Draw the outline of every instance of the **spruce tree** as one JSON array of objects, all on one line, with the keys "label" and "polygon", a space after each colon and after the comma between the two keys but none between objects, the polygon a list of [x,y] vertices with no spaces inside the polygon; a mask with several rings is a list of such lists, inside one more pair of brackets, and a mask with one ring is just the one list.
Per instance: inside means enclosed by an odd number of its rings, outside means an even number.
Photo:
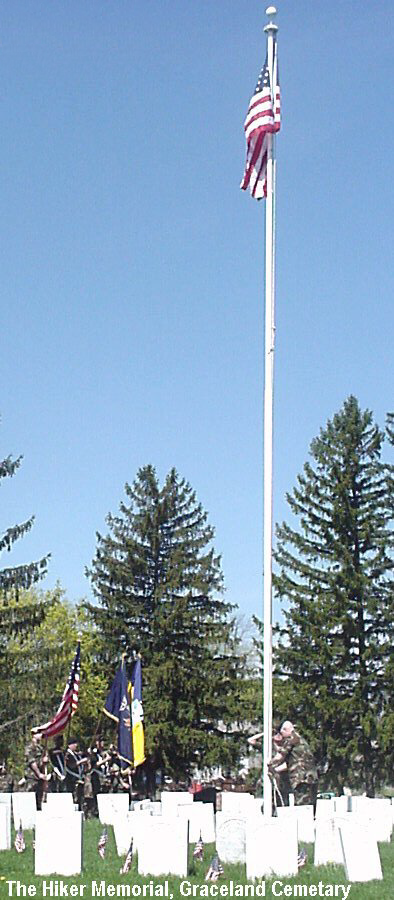
[{"label": "spruce tree", "polygon": [[284,626],[277,628],[279,640],[275,655],[276,671],[286,682],[285,695],[290,705],[285,716],[299,722],[309,737],[319,759],[326,758],[329,766],[327,782],[338,788],[346,784],[364,789],[371,797],[387,772],[387,726],[394,698],[390,662],[394,638],[392,501],[388,491],[389,468],[382,460],[383,433],[374,422],[370,411],[361,411],[356,397],[350,396],[339,411],[311,444],[311,462],[306,463],[293,491],[287,498],[292,515],[292,524],[284,523],[277,529],[278,544],[276,555],[279,571],[274,580],[275,589],[284,606]]},{"label": "spruce tree", "polygon": [[[0,569],[0,594],[6,595],[10,592],[16,592],[21,589],[27,589],[46,575],[49,555],[39,561],[17,566]],[[8,528],[0,536],[0,555],[5,551],[10,552],[14,543],[30,531],[34,522],[34,515],[21,524],[15,525]],[[0,481],[7,477],[12,477],[20,466],[22,457],[15,459],[9,456],[0,462]]]},{"label": "spruce tree", "polygon": [[[14,670],[10,663],[10,647],[15,637],[22,643],[43,620],[49,604],[47,597],[42,596],[32,605],[26,593],[27,589],[38,582],[46,574],[49,555],[39,561],[0,569],[0,719],[4,722],[11,721],[18,716],[19,727],[26,731],[29,717],[25,709],[23,718],[18,708],[18,694],[17,687],[13,680]],[[34,521],[33,516],[23,523],[8,527],[0,536],[0,556],[5,552],[11,552],[14,543],[30,531]],[[0,461],[0,481],[15,474],[21,463],[22,456],[15,459],[10,456]],[[10,733],[4,729],[0,735],[0,753],[7,755],[6,750],[11,749]],[[15,726],[10,726],[13,738],[15,738]]]},{"label": "spruce tree", "polygon": [[102,638],[102,659],[110,676],[124,651],[130,663],[134,653],[141,653],[143,670],[143,695],[148,762],[147,769],[152,780],[158,769],[177,778],[186,777],[195,766],[230,764],[238,758],[240,746],[232,726],[237,716],[238,661],[230,607],[222,598],[223,582],[220,560],[212,546],[214,530],[208,523],[207,516],[190,485],[172,468],[161,489],[154,468],[148,465],[139,470],[133,485],[125,484],[126,499],[120,504],[119,514],[107,516],[108,532],[105,536],[97,534],[97,550],[89,574],[97,603],[86,605]]}]

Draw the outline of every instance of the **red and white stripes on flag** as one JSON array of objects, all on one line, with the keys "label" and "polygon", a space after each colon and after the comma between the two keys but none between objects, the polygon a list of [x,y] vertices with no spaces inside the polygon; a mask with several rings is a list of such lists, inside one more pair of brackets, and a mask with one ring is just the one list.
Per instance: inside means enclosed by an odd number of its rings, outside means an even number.
[{"label": "red and white stripes on flag", "polygon": [[258,79],[255,91],[250,101],[248,110],[244,125],[245,136],[247,144],[245,170],[241,184],[241,189],[245,190],[249,187],[251,195],[258,200],[266,196],[267,192],[266,178],[268,149],[268,135],[280,131],[281,117],[280,91],[276,41],[274,47],[273,77],[275,98],[273,94],[267,57]]},{"label": "red and white stripes on flag", "polygon": [[63,732],[71,718],[77,709],[78,703],[80,672],[80,641],[78,641],[76,653],[72,664],[68,681],[62,697],[60,705],[53,719],[41,726],[33,728],[31,732],[42,734],[44,738],[48,738],[53,737]]}]

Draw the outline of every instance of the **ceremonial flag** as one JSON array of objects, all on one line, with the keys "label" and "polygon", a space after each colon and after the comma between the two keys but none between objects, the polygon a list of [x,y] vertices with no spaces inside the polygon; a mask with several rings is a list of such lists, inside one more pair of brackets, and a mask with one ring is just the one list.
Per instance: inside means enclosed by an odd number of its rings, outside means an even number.
[{"label": "ceremonial flag", "polygon": [[255,91],[250,101],[248,110],[244,125],[245,136],[247,144],[245,170],[241,184],[241,189],[245,190],[249,187],[251,195],[257,199],[266,198],[267,191],[266,178],[268,151],[268,136],[280,130],[281,115],[279,77],[276,44],[276,40],[274,43],[273,86],[271,80],[267,55],[265,63],[259,75]]},{"label": "ceremonial flag", "polygon": [[117,750],[122,769],[132,765],[131,726],[131,717],[128,679],[126,670],[124,657],[122,655],[122,661],[117,671],[109,693],[107,697],[103,711],[106,715],[117,723],[118,729],[118,745]]},{"label": "ceremonial flag", "polygon": [[107,830],[108,829],[104,828],[100,837],[98,843],[97,847],[98,853],[101,859],[104,860],[106,851],[106,847],[108,839],[108,835]]},{"label": "ceremonial flag", "polygon": [[15,850],[19,853],[23,852],[26,848],[23,832],[22,827],[22,823],[20,820],[20,825],[18,831],[16,835],[14,844],[15,848]]},{"label": "ceremonial flag", "polygon": [[129,871],[131,867],[133,855],[133,840],[132,838],[131,842],[128,853],[127,853],[125,861],[123,865],[120,870],[120,874],[127,874]]},{"label": "ceremonial flag", "polygon": [[80,670],[80,641],[78,638],[77,650],[72,664],[68,681],[64,691],[60,705],[53,719],[41,726],[38,726],[32,729],[32,733],[41,733],[45,739],[58,735],[63,732],[71,718],[76,711],[78,705]]},{"label": "ceremonial flag", "polygon": [[140,765],[145,761],[144,738],[143,716],[142,697],[142,672],[141,659],[139,657],[133,665],[132,676],[132,702],[131,707],[132,729],[133,761],[134,768]]}]

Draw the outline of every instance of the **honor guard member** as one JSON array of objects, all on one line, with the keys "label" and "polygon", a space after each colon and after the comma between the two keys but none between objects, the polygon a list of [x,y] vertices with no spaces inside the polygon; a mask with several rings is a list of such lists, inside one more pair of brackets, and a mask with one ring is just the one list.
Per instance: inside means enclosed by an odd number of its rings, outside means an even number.
[{"label": "honor guard member", "polygon": [[36,805],[38,810],[41,810],[44,792],[46,792],[50,776],[45,772],[48,761],[48,756],[45,749],[42,748],[40,733],[33,733],[31,741],[27,746],[25,752],[25,790],[30,791],[34,791],[36,795]]},{"label": "honor guard member", "polygon": [[286,763],[290,791],[294,794],[294,801],[296,805],[312,805],[316,807],[318,780],[318,773],[312,752],[307,742],[296,730],[293,724],[287,720],[281,725],[280,732],[283,740],[272,760],[269,767],[274,776],[276,771],[280,771],[283,764]]},{"label": "honor guard member", "polygon": [[65,759],[65,755],[63,747],[63,735],[58,735],[55,739],[54,747],[52,749],[49,754],[50,760],[52,767],[51,788],[53,792],[64,792],[66,788]]},{"label": "honor guard member", "polygon": [[98,815],[97,795],[100,793],[108,793],[108,762],[110,758],[110,754],[105,751],[104,742],[100,736],[97,738],[95,746],[92,747],[89,753],[91,769],[90,776],[94,802],[94,814]]},{"label": "honor guard member", "polygon": [[84,786],[83,769],[83,763],[87,761],[82,758],[82,754],[78,752],[78,742],[76,738],[70,737],[65,755],[65,773],[66,777],[65,782],[67,791],[73,794],[74,803],[78,805],[78,809],[82,811],[83,803],[83,790]]}]

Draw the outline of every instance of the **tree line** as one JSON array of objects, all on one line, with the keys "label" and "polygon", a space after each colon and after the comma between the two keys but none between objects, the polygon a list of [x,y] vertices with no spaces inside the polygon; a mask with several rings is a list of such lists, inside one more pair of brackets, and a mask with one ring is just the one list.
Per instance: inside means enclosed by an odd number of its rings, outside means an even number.
[{"label": "tree line", "polygon": [[[137,652],[142,658],[148,784],[158,770],[179,780],[197,770],[219,766],[235,771],[246,751],[249,732],[260,727],[262,713],[261,622],[254,641],[258,662],[249,637],[245,642],[236,608],[225,600],[221,559],[213,547],[214,530],[191,485],[172,468],[161,486],[153,466],[142,466],[132,484],[127,484],[117,512],[107,516],[105,534],[97,533],[96,552],[86,571],[95,600],[72,605],[59,589],[43,592],[37,584],[46,572],[48,556],[36,563],[0,570],[0,757],[22,766],[23,745],[30,728],[47,720],[55,710],[66,681],[78,631],[82,632],[81,704],[73,721],[73,731],[87,746],[96,728],[108,687],[122,652],[130,663]],[[276,527],[274,590],[283,610],[274,635],[274,718],[291,718],[311,743],[322,772],[321,786],[339,789],[346,785],[372,794],[388,782],[393,768],[394,718],[393,591],[394,541],[394,467],[383,455],[394,444],[394,416],[388,415],[385,430],[379,428],[369,410],[363,411],[351,396],[311,443],[309,458],[288,497],[289,519]],[[9,527],[0,539],[0,552],[8,550],[32,526],[32,518],[23,525]],[[0,465],[0,479],[12,476],[21,462],[7,457]]]}]

